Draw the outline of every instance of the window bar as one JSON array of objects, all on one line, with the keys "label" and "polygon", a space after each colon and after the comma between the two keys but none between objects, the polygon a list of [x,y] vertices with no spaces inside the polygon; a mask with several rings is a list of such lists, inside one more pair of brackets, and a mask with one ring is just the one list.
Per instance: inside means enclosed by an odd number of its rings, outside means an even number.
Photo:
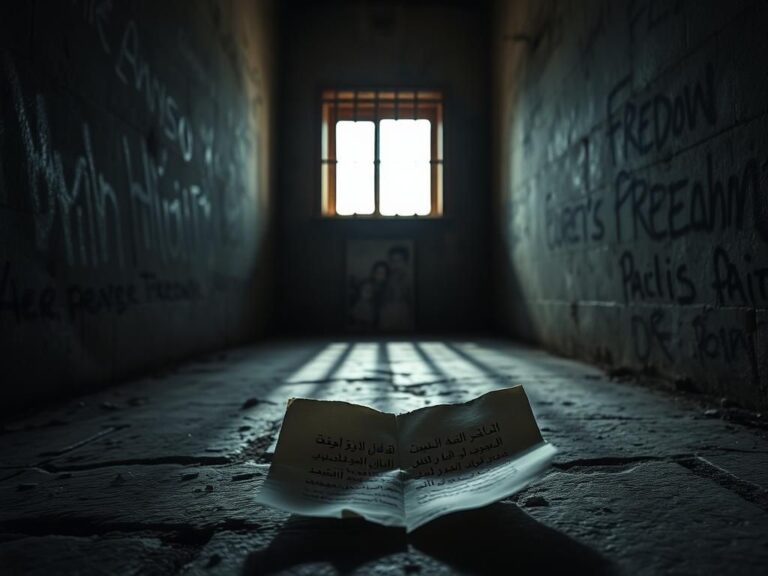
[{"label": "window bar", "polygon": [[374,214],[380,217],[380,185],[379,181],[380,175],[380,162],[379,158],[380,150],[379,140],[380,136],[379,119],[379,93],[375,91],[374,110],[374,127],[375,131],[374,136],[374,196]]},{"label": "window bar", "polygon": [[443,210],[442,197],[438,192],[438,186],[442,187],[444,180],[444,175],[442,172],[442,163],[443,159],[441,146],[442,118],[442,103],[439,103],[435,106],[432,127],[432,143],[430,165],[431,163],[431,214],[435,214],[442,215]]},{"label": "window bar", "polygon": [[329,211],[336,216],[337,197],[336,199],[336,177],[337,163],[336,140],[336,124],[338,117],[339,104],[338,95],[338,91],[334,91],[332,105],[330,109],[329,127],[328,128],[331,141],[328,152],[329,158],[328,172],[330,181],[330,188],[332,192],[330,196]]}]

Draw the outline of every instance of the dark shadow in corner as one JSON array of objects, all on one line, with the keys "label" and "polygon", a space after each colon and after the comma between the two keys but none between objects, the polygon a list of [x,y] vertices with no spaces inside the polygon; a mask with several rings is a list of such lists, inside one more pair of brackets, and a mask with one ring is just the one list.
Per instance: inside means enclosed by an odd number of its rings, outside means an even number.
[{"label": "dark shadow in corner", "polygon": [[308,563],[328,563],[341,573],[347,573],[363,565],[389,555],[407,551],[407,537],[404,529],[386,527],[355,518],[343,519],[334,519],[314,518],[292,515],[267,547],[249,554],[243,568],[243,574],[249,576],[279,572]]},{"label": "dark shadow in corner", "polygon": [[268,547],[250,554],[244,566],[243,575],[267,574],[278,572],[309,563],[328,563],[341,573],[350,572],[361,566],[394,554],[407,552],[409,544],[422,553],[454,570],[472,574],[494,574],[507,573],[540,575],[554,573],[614,574],[617,570],[611,563],[594,550],[551,528],[540,523],[513,504],[500,502],[479,509],[459,512],[438,519],[407,535],[403,529],[384,527],[357,519],[319,519],[292,515]]},{"label": "dark shadow in corner", "polygon": [[528,574],[540,576],[545,574],[566,573],[599,575],[617,573],[615,566],[593,549],[537,521],[512,503],[498,502],[482,508],[455,513],[435,520],[413,532],[409,537],[409,542],[418,550],[460,571],[473,574]]}]

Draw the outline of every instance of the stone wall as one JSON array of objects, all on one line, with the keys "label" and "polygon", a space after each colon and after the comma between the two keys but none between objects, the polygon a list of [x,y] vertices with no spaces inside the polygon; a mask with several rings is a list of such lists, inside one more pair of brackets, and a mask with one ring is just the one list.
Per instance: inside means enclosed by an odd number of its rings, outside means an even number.
[{"label": "stone wall", "polygon": [[[470,0],[401,2],[352,2],[345,0],[286,0],[281,2],[282,44],[281,54],[280,169],[279,199],[280,327],[290,333],[343,333],[347,323],[347,292],[346,249],[348,241],[403,240],[414,242],[415,326],[417,331],[475,330],[488,328],[490,261],[489,254],[490,178],[488,114],[490,68],[487,5]],[[444,218],[321,218],[320,144],[321,140],[320,94],[323,89],[354,88],[415,88],[442,90],[444,98]]]},{"label": "stone wall", "polygon": [[44,401],[106,383],[189,354],[238,342],[259,332],[266,318],[272,114],[273,9],[270,1],[116,2],[109,0],[38,1],[3,3],[0,13],[0,352],[3,358],[0,394],[2,409]]},{"label": "stone wall", "polygon": [[514,333],[558,351],[619,368],[629,368],[669,378],[683,385],[754,407],[768,406],[768,77],[765,67],[768,50],[768,4],[751,1],[620,1],[542,2],[512,0],[495,3],[494,55],[496,232],[500,322]]}]

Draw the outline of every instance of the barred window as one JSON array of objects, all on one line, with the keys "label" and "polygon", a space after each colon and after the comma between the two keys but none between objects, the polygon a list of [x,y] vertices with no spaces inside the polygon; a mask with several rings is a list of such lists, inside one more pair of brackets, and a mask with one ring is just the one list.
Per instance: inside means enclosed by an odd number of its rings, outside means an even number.
[{"label": "barred window", "polygon": [[442,190],[443,168],[442,134],[443,128],[443,105],[441,92],[422,90],[327,90],[322,93],[322,119],[321,168],[322,214],[326,216],[427,217],[441,216],[443,212]]}]

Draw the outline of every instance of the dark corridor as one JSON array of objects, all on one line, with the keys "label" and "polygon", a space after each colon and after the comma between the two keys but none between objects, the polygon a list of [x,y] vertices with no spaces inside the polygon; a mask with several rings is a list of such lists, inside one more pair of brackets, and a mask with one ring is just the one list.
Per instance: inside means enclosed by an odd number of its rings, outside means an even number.
[{"label": "dark corridor", "polygon": [[[454,0],[76,0],[3,2],[0,20],[0,574],[503,574],[595,573],[762,574],[768,570],[768,40],[768,4],[762,1]],[[475,509],[452,509],[413,531],[363,520],[353,507],[334,518],[291,513],[256,501],[281,456],[276,447],[293,398],[347,402],[393,416],[464,402],[522,385],[542,439],[558,449],[548,467],[526,485]]]}]

